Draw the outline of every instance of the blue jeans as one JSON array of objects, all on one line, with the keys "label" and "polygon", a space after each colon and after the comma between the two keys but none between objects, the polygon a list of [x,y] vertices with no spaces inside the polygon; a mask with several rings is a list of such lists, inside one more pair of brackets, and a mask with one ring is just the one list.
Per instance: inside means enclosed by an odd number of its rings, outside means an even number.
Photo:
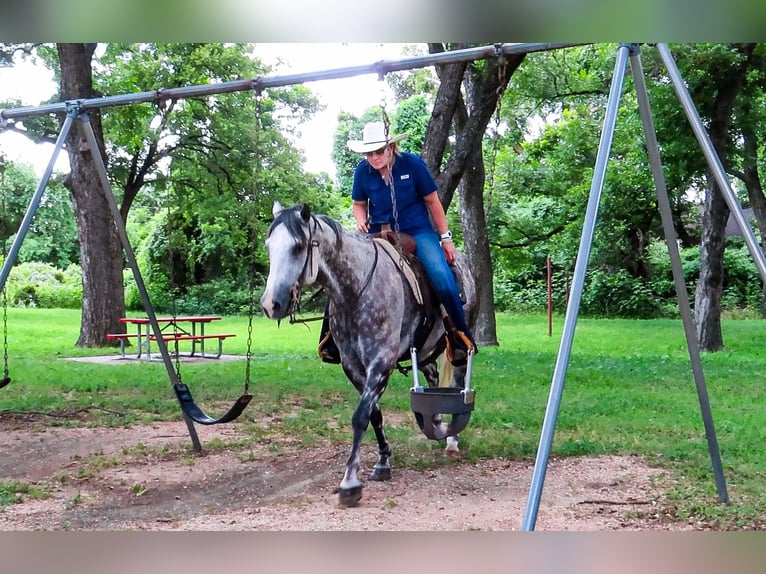
[{"label": "blue jeans", "polygon": [[455,277],[446,259],[437,234],[433,232],[425,232],[412,235],[416,242],[415,255],[421,262],[442,304],[458,330],[463,331],[473,342],[473,335],[467,324]]}]

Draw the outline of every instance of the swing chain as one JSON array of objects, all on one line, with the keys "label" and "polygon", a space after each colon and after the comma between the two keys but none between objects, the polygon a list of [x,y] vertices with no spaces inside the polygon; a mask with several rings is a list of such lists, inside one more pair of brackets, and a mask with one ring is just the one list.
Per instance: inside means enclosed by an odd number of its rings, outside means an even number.
[{"label": "swing chain", "polygon": [[[390,190],[392,208],[392,212],[394,223],[393,229],[395,233],[399,233],[398,211],[394,184],[393,169],[393,156],[389,160],[388,166],[387,183]],[[388,142],[390,134],[390,119],[386,111],[386,100],[385,95],[382,95],[380,103],[381,113],[384,125],[384,133],[385,141]]]},{"label": "swing chain", "polygon": [[494,133],[491,156],[489,176],[487,182],[488,194],[486,216],[488,222],[490,217],[494,192],[496,169],[496,161],[499,147],[501,116],[502,100],[505,89],[505,80],[507,64],[507,59],[501,55],[497,69],[497,79],[498,85],[496,89],[497,102],[495,108],[494,129]]},{"label": "swing chain", "polygon": [[[255,266],[252,259],[250,263],[249,278],[250,284],[248,306],[248,317],[244,390],[244,394],[248,394],[251,377],[253,326],[253,318],[255,311]],[[258,195],[259,178],[261,162],[260,151],[260,145],[262,125],[262,89],[257,89],[255,93],[255,116],[254,141],[255,167],[253,175],[253,186],[256,192],[254,196]],[[252,210],[250,222],[251,245],[255,245],[256,230],[255,226],[256,216],[256,203],[252,200]]]},{"label": "swing chain", "polygon": [[170,255],[170,280],[173,291],[173,338],[174,342],[173,351],[175,355],[175,365],[176,377],[180,385],[183,381],[181,379],[181,353],[178,352],[178,325],[175,320],[178,315],[178,310],[176,302],[178,298],[178,284],[175,280],[175,248],[173,245],[173,231],[176,227],[170,222],[173,216],[170,210],[170,205],[168,205],[168,214],[167,218],[168,226],[168,251]]},{"label": "swing chain", "polygon": [[[4,284],[2,290],[2,310],[3,338],[3,380],[9,380],[8,340],[8,325],[7,310],[8,306],[7,291],[7,284]],[[5,165],[4,158],[0,158],[0,160],[4,160],[0,164],[0,175],[2,175],[2,235],[0,239],[2,243],[3,265],[7,259],[6,233],[7,221],[8,221],[6,208],[5,177]]]}]

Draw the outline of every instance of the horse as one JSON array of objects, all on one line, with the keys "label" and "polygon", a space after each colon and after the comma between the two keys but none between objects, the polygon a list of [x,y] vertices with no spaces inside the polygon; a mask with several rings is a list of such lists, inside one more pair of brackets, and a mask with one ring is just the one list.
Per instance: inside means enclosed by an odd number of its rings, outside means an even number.
[{"label": "horse", "polygon": [[[370,235],[345,230],[336,220],[326,215],[313,214],[306,204],[283,209],[276,201],[273,210],[275,218],[269,228],[265,243],[269,259],[269,273],[260,302],[264,315],[278,321],[294,312],[302,289],[315,285],[321,286],[327,294],[330,329],[340,353],[342,371],[360,394],[360,400],[352,416],[353,441],[338,492],[339,505],[347,507],[355,506],[362,496],[362,483],[358,476],[360,469],[360,446],[368,425],[372,425],[379,449],[379,457],[367,480],[382,481],[391,478],[390,459],[392,451],[383,429],[383,418],[378,402],[386,389],[390,376],[403,357],[409,357],[415,338],[422,342],[417,350],[417,365],[430,387],[439,386],[439,369],[436,361],[443,353],[446,333],[440,307],[420,305],[409,282],[397,264]],[[464,256],[460,253],[455,264],[462,279],[466,319],[473,330],[478,306],[474,279]],[[450,385],[463,387],[466,368],[447,364],[452,374]],[[459,456],[457,436],[446,436],[445,455]],[[439,415],[434,415],[434,424],[449,430]]]}]

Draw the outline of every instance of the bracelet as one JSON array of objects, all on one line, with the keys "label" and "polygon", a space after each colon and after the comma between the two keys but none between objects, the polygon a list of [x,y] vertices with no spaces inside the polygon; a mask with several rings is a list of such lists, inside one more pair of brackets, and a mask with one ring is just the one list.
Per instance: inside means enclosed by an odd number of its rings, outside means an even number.
[{"label": "bracelet", "polygon": [[452,240],[452,234],[450,230],[447,230],[447,231],[441,234],[440,235],[440,240],[442,241],[446,241],[451,242]]}]

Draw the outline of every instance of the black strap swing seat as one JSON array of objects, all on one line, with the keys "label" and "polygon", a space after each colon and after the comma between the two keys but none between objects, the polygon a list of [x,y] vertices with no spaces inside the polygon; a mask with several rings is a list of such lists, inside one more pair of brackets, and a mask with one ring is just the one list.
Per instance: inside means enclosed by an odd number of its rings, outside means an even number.
[{"label": "black strap swing seat", "polygon": [[[228,410],[220,417],[211,417],[202,410],[196,402],[189,388],[181,379],[180,358],[178,347],[178,340],[175,341],[175,366],[171,378],[172,385],[182,411],[187,419],[203,425],[211,425],[232,422],[240,416],[251,401],[254,396],[249,393],[250,377],[251,343],[252,339],[250,333],[252,329],[252,311],[249,320],[248,348],[244,387],[241,395]],[[163,360],[170,360],[168,349],[160,344],[160,349],[163,354]],[[251,290],[251,299],[253,298]],[[168,353],[166,358],[165,353]]]},{"label": "black strap swing seat", "polygon": [[184,414],[195,422],[204,425],[209,425],[227,423],[237,419],[248,405],[253,397],[251,394],[245,393],[240,396],[225,414],[217,418],[210,417],[197,405],[191,393],[186,384],[180,382],[174,385],[174,390],[178,399]]},{"label": "black strap swing seat", "polygon": [[[201,425],[211,425],[228,423],[237,419],[251,402],[253,395],[249,393],[249,386],[251,377],[252,337],[253,319],[255,307],[254,286],[255,277],[251,274],[250,283],[248,321],[248,330],[245,377],[243,393],[223,415],[217,418],[212,417],[205,413],[196,403],[187,385],[181,381],[178,347],[178,339],[175,340],[175,351],[176,361],[173,388],[185,417]],[[255,141],[256,151],[258,150],[260,131],[260,98],[256,98],[256,132]]]},{"label": "black strap swing seat", "polygon": [[2,376],[4,377],[0,378],[0,388],[2,388],[8,385],[11,381],[11,380],[10,376]]}]

